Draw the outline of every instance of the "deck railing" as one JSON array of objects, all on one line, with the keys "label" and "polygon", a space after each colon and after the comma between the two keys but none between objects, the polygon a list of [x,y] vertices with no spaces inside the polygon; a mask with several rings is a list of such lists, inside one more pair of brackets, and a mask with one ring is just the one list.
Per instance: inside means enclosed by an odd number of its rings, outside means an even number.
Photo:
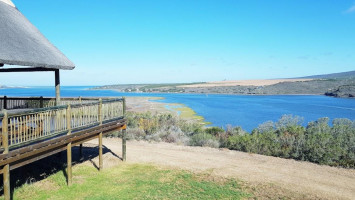
[{"label": "deck railing", "polygon": [[[79,99],[67,99],[62,99],[61,103],[70,103],[66,105],[52,107],[32,109],[19,112],[9,112],[5,110],[4,112],[0,113],[0,132],[2,132],[2,136],[0,140],[1,147],[8,146],[9,148],[13,148],[37,141],[73,132],[98,125],[124,117],[125,109],[125,102],[124,98],[99,100],[97,99],[80,99],[80,102],[87,101],[86,103],[78,103]],[[23,101],[23,99],[16,99]]]},{"label": "deck railing", "polygon": [[[56,106],[56,100],[55,98],[33,97],[11,97],[3,96],[5,97],[0,97],[0,111],[4,109],[10,110],[17,109],[21,109],[40,108],[44,108]],[[57,104],[60,105],[77,104],[81,103],[85,103],[94,102],[98,100],[98,98],[84,98],[81,97],[77,98],[61,98],[61,101]]]}]

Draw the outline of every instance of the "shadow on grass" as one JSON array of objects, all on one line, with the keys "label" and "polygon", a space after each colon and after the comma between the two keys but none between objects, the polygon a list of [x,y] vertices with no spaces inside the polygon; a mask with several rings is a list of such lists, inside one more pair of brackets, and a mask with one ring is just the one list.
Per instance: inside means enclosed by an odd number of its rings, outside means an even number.
[{"label": "shadow on grass", "polygon": [[[20,187],[25,184],[37,182],[47,178],[47,177],[60,171],[62,171],[67,181],[67,173],[66,169],[67,165],[67,151],[63,151],[53,155],[13,170],[11,170],[10,174],[11,196],[13,198],[13,193],[15,188]],[[99,156],[99,150],[98,146],[88,147],[83,146],[82,149],[82,154],[81,154],[79,145],[72,148],[72,166],[82,163],[86,161],[90,161],[96,169],[99,169],[97,165],[93,160],[95,158]],[[121,160],[123,159],[120,157],[105,146],[103,144],[103,154],[110,153],[114,156]],[[1,173],[0,178],[0,195],[3,195],[3,176]]]}]

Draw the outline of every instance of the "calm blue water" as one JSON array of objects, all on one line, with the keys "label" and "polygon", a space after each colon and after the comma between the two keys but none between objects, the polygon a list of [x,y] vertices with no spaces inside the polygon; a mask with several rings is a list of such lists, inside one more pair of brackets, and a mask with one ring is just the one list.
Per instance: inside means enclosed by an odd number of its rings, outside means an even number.
[{"label": "calm blue water", "polygon": [[[246,130],[250,131],[262,123],[269,120],[276,121],[284,114],[292,114],[304,117],[304,125],[321,117],[329,117],[331,120],[335,118],[348,118],[355,121],[355,99],[344,99],[321,96],[290,96],[286,95],[264,96],[219,95],[189,94],[158,94],[136,93],[122,93],[106,90],[86,90],[90,87],[61,87],[61,97],[76,97],[80,96],[87,97],[95,97],[100,96],[104,97],[125,96],[141,96],[164,97],[166,99],[158,101],[169,103],[182,103],[192,108],[197,114],[202,116],[214,126],[220,126],[224,127],[228,124],[235,126],[241,126]],[[21,89],[0,89],[0,96],[6,95],[9,96],[38,96],[53,97],[55,92],[53,87],[32,87]]]}]

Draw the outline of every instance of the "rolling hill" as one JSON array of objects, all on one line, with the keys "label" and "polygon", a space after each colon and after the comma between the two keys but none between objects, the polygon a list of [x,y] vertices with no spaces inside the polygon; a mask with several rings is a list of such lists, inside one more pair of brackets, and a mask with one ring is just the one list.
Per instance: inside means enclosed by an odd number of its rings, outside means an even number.
[{"label": "rolling hill", "polygon": [[313,79],[334,79],[351,78],[355,78],[355,71],[349,71],[347,72],[334,73],[328,74],[319,75],[315,75],[303,77],[300,78]]},{"label": "rolling hill", "polygon": [[345,72],[329,74],[308,76],[299,78],[278,79],[258,80],[251,80],[221,81],[181,84],[183,83],[175,84],[123,84],[104,86],[93,88],[94,89],[111,89],[123,92],[172,93],[193,93],[216,94],[228,94],[251,95],[281,95],[285,94],[290,95],[296,94],[315,95],[325,95],[337,97],[355,97],[355,71],[348,71],[350,72]]}]

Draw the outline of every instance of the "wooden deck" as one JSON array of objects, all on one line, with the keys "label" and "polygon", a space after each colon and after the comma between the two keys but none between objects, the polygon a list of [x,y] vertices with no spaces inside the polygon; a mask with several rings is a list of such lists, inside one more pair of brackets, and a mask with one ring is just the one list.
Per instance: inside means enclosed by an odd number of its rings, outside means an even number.
[{"label": "wooden deck", "polygon": [[[15,109],[21,108],[21,111],[11,110],[12,111],[3,110],[0,114],[0,131],[3,135],[0,138],[0,174],[3,174],[4,180],[4,193],[5,199],[10,199],[10,171],[17,168],[67,149],[68,164],[67,162],[68,185],[71,185],[72,178],[71,167],[71,148],[76,145],[80,145],[84,142],[95,138],[99,138],[99,169],[101,170],[103,165],[102,160],[102,136],[111,132],[121,130],[123,131],[123,141],[122,145],[123,151],[122,159],[126,160],[126,141],[125,134],[126,130],[125,109],[125,98],[111,99],[96,99],[90,98],[84,99],[80,98],[76,99],[70,98],[62,99],[61,106],[54,106],[50,103],[53,99],[39,98],[6,98],[0,98],[2,108]],[[44,108],[31,109],[35,105],[36,105]]]}]

